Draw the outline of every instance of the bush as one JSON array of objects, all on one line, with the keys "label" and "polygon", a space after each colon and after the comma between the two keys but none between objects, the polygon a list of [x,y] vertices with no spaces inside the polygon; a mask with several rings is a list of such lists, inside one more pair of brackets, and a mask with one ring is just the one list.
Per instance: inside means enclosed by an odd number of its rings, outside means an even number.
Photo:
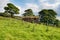
[{"label": "bush", "polygon": [[7,13],[0,13],[0,16],[7,17],[11,17],[11,14]]},{"label": "bush", "polygon": [[3,13],[0,13],[0,16],[3,16]]},{"label": "bush", "polygon": [[60,22],[57,18],[54,23],[54,25],[57,25],[55,26],[60,27]]},{"label": "bush", "polygon": [[6,17],[11,17],[11,14],[7,13],[3,13],[3,16]]}]

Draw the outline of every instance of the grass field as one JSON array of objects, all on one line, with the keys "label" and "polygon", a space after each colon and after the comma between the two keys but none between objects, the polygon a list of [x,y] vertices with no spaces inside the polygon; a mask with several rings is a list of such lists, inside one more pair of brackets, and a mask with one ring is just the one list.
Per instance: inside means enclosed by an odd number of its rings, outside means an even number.
[{"label": "grass field", "polygon": [[12,18],[0,17],[0,40],[60,40],[60,28],[52,27],[48,27],[48,30],[50,31],[46,32],[47,26],[40,24],[41,25],[32,23],[25,22],[21,20],[14,19]]}]

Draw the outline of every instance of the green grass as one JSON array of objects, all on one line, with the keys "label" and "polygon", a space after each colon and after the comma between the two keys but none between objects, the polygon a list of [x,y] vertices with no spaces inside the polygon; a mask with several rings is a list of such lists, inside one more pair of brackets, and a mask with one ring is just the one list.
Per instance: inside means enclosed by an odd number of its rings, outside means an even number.
[{"label": "green grass", "polygon": [[48,30],[50,31],[46,32],[46,30],[47,26],[40,24],[41,25],[37,24],[36,24],[25,22],[21,20],[14,19],[12,18],[0,17],[0,40],[60,40],[60,28],[52,27],[48,27]]}]

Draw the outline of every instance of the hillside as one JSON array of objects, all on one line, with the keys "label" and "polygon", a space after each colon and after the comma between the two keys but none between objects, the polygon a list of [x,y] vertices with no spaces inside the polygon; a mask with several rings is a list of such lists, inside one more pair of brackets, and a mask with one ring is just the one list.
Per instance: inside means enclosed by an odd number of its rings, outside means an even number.
[{"label": "hillside", "polygon": [[40,24],[41,25],[32,23],[25,22],[21,20],[14,19],[12,18],[0,17],[0,40],[60,40],[60,28],[52,27],[48,27],[49,31],[47,33],[46,30],[47,26]]}]

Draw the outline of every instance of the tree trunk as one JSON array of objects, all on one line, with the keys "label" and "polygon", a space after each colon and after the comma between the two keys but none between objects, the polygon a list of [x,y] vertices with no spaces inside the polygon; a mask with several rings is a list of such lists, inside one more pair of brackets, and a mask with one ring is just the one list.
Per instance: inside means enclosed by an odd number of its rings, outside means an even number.
[{"label": "tree trunk", "polygon": [[13,15],[15,14],[11,14],[12,19],[14,16]]}]

